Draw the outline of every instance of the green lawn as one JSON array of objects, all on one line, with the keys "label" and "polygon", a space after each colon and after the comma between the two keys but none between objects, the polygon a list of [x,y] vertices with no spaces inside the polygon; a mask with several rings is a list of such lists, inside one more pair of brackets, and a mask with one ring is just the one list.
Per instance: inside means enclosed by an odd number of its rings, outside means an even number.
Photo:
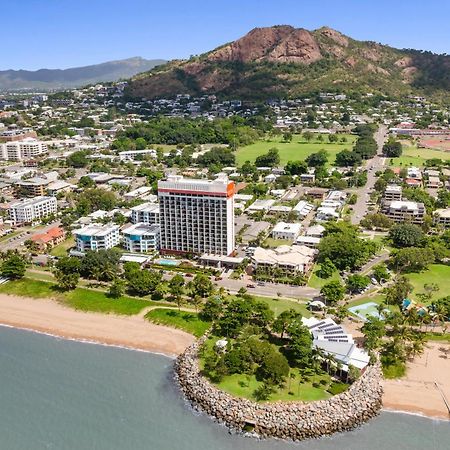
[{"label": "green lawn", "polygon": [[200,319],[197,313],[181,311],[170,309],[158,308],[150,311],[145,315],[146,319],[154,323],[180,329],[194,335],[194,336],[199,337],[203,335],[210,327],[211,323]]},{"label": "green lawn", "polygon": [[266,238],[264,242],[264,244],[268,246],[270,248],[275,248],[282,245],[292,245],[293,242],[289,240],[282,239]]},{"label": "green lawn", "polygon": [[[269,397],[269,401],[315,401],[325,399],[332,396],[325,390],[330,384],[330,375],[313,375],[308,382],[299,382],[300,378],[297,369],[292,369],[291,373],[295,375],[294,379],[288,379],[283,387],[279,389]],[[226,376],[217,386],[224,391],[234,396],[247,398],[254,401],[255,399],[253,393],[262,383],[256,379],[254,375],[250,376],[243,374],[233,374],[235,375]],[[312,386],[312,382],[319,382],[324,379],[327,383],[322,387],[316,387]]]},{"label": "green lawn", "polygon": [[28,278],[24,278],[20,280],[11,281],[0,286],[0,293],[35,298],[53,298],[68,306],[77,310],[118,314],[123,315],[133,315],[138,313],[145,307],[158,304],[158,303],[127,296],[124,296],[117,299],[110,298],[104,292],[81,288],[77,288],[72,291],[61,292],[57,289],[55,284],[50,282]]},{"label": "green lawn", "polygon": [[258,141],[253,144],[239,148],[236,153],[236,163],[240,166],[247,160],[254,162],[257,157],[262,154],[267,153],[269,149],[276,147],[280,153],[281,165],[285,165],[289,160],[304,160],[306,157],[323,149],[329,152],[329,164],[333,163],[337,153],[345,149],[351,150],[356,137],[353,135],[345,134],[338,137],[346,136],[348,143],[329,143],[326,136],[324,136],[324,141],[320,142],[314,139],[310,142],[305,141],[300,135],[294,135],[292,141],[288,143],[283,142],[281,137],[273,137],[269,140],[262,140]]},{"label": "green lawn", "polygon": [[413,300],[420,301],[416,294],[425,292],[423,288],[424,284],[437,284],[439,287],[439,291],[433,293],[432,300],[449,295],[450,289],[450,266],[442,264],[430,264],[429,269],[418,273],[412,273],[406,275],[412,284],[414,288],[413,292],[410,295]]},{"label": "green lawn", "polygon": [[[286,310],[293,309],[301,314],[306,317],[311,317],[311,312],[307,309],[306,305],[306,301],[300,301],[292,300],[284,298],[273,297],[273,298],[261,296],[252,296],[255,300],[265,302],[274,313],[276,317],[282,312]],[[234,297],[233,295],[229,297]]]},{"label": "green lawn", "polygon": [[313,268],[312,273],[308,282],[308,286],[309,286],[316,289],[320,289],[326,284],[332,281],[341,281],[341,278],[338,271],[337,270],[333,273],[331,277],[327,278],[320,278],[316,273],[320,268],[320,264],[318,263],[317,262]]},{"label": "green lawn", "polygon": [[59,257],[67,256],[67,253],[69,249],[75,246],[75,240],[73,236],[71,236],[64,241],[59,244],[52,249],[51,249],[50,253],[52,256]]},{"label": "green lawn", "polygon": [[415,146],[405,146],[404,144],[402,156],[397,158],[393,158],[388,160],[390,165],[396,167],[413,166],[417,166],[419,167],[424,166],[426,160],[429,159],[436,158],[444,160],[450,160],[450,152],[443,151],[424,148],[418,148]]}]

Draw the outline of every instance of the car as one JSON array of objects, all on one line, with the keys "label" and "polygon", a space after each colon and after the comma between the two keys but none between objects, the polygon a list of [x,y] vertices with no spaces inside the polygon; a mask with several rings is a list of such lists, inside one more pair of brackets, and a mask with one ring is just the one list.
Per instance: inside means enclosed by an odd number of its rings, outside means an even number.
[{"label": "car", "polygon": [[186,273],[185,276],[191,278],[189,277],[193,277],[193,274],[191,273]]},{"label": "car", "polygon": [[218,276],[219,277],[215,277],[215,281],[219,281],[222,280],[222,277]]},{"label": "car", "polygon": [[254,288],[257,287],[253,284],[247,284],[247,288]]},{"label": "car", "polygon": [[263,282],[258,282],[258,284],[257,282],[258,286],[265,286],[265,283]]}]

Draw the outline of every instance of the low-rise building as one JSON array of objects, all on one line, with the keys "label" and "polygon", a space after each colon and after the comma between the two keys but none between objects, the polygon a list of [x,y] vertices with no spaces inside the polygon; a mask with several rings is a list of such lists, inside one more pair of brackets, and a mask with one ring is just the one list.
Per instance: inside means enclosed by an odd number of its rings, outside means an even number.
[{"label": "low-rise building", "polygon": [[278,222],[272,231],[272,237],[275,239],[281,239],[285,240],[294,241],[300,233],[301,229],[301,224],[297,223],[292,223]]},{"label": "low-rise building", "polygon": [[146,186],[142,186],[134,190],[124,194],[125,201],[129,201],[144,197],[145,196],[151,193],[151,187]]},{"label": "low-rise building", "polygon": [[40,251],[45,251],[50,249],[62,242],[65,238],[65,232],[63,228],[56,226],[49,229],[44,233],[37,233],[32,236],[31,239],[34,243],[38,245]]},{"label": "low-rise building", "polygon": [[97,251],[101,249],[107,250],[119,244],[120,240],[120,233],[118,225],[110,224],[100,225],[102,224],[91,224],[87,226],[73,231],[76,241],[76,247],[79,252],[84,252],[88,250]]},{"label": "low-rise building", "polygon": [[308,247],[308,248],[317,249],[319,246],[321,239],[320,237],[316,237],[312,236],[302,235],[303,236],[298,236],[295,243],[297,245],[302,245]]},{"label": "low-rise building", "polygon": [[16,225],[31,224],[51,215],[57,213],[57,201],[55,197],[47,196],[40,196],[30,199],[22,199],[14,202],[9,205],[9,217],[13,224]]},{"label": "low-rise building", "polygon": [[148,203],[143,203],[132,208],[131,209],[131,219],[134,224],[140,223],[144,223],[149,225],[154,224],[160,224],[160,208],[158,204],[147,202]]},{"label": "low-rise building", "polygon": [[306,201],[302,200],[293,208],[293,211],[300,217],[305,217],[313,210],[314,206]]},{"label": "low-rise building", "polygon": [[155,224],[150,225],[143,223],[137,223],[123,230],[123,245],[125,249],[131,252],[145,252],[157,250],[159,246],[160,226]]},{"label": "low-rise building", "polygon": [[433,219],[434,224],[443,226],[444,228],[450,227],[450,208],[445,208],[447,209],[437,209],[434,214]]},{"label": "low-rise building", "polygon": [[265,249],[261,247],[256,248],[251,258],[254,271],[258,272],[258,271],[270,273],[275,269],[278,269],[285,276],[289,276],[308,272],[312,267],[314,259],[315,251],[307,247],[299,245],[289,246],[283,245],[273,249]]},{"label": "low-rise building", "polygon": [[142,150],[135,150],[125,151],[119,152],[119,159],[122,161],[132,161],[141,160],[145,158],[146,157],[156,158],[157,154],[156,150],[152,149],[146,149]]},{"label": "low-rise building", "polygon": [[383,213],[388,217],[395,222],[410,222],[416,224],[422,224],[426,213],[425,204],[411,201],[388,201],[383,204]]},{"label": "low-rise building", "polygon": [[389,201],[396,200],[401,200],[402,198],[402,188],[400,185],[396,185],[392,184],[393,185],[387,185],[385,189],[384,195],[384,199]]}]

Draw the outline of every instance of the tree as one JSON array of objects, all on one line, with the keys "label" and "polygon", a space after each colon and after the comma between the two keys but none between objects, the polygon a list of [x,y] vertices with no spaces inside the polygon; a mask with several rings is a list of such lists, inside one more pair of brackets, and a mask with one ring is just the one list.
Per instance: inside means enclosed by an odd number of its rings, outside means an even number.
[{"label": "tree", "polygon": [[327,304],[331,305],[335,305],[336,303],[344,298],[345,289],[343,285],[338,281],[332,281],[321,287],[320,294]]},{"label": "tree", "polygon": [[12,279],[19,279],[24,277],[26,270],[27,264],[24,258],[18,254],[12,254],[4,260],[1,266],[1,272],[2,276]]},{"label": "tree", "polygon": [[375,266],[373,270],[373,276],[380,284],[382,281],[386,281],[389,280],[391,276],[388,270],[387,269],[386,265],[382,264]]},{"label": "tree", "polygon": [[380,347],[382,341],[381,340],[385,334],[385,323],[377,317],[372,316],[368,316],[361,330],[364,334],[365,338],[365,348],[369,350],[374,350]]},{"label": "tree", "polygon": [[134,273],[134,275],[128,282],[131,289],[137,294],[141,296],[152,294],[160,283],[162,279],[162,275],[158,272],[153,270],[141,270]]},{"label": "tree", "polygon": [[316,273],[319,277],[325,279],[331,277],[336,270],[336,266],[333,263],[329,258],[325,258],[325,260],[321,263],[320,268]]},{"label": "tree", "polygon": [[369,277],[357,274],[353,274],[348,277],[346,283],[346,290],[353,294],[362,292],[370,283],[370,281]]},{"label": "tree", "polygon": [[266,354],[259,368],[258,373],[265,381],[272,385],[281,385],[285,379],[288,375],[290,370],[288,361],[286,357],[273,347],[272,347],[271,351]]},{"label": "tree", "polygon": [[305,161],[288,161],[288,162],[285,167],[285,172],[290,175],[300,175],[306,173],[308,169],[307,165]]},{"label": "tree", "polygon": [[421,246],[424,240],[424,234],[420,227],[416,225],[408,223],[401,224],[397,224],[392,227],[389,232],[389,236],[393,243],[395,247],[401,248],[408,247],[417,247]]},{"label": "tree", "polygon": [[287,132],[283,133],[283,141],[286,142],[291,142],[293,137],[293,136],[291,132]]},{"label": "tree", "polygon": [[312,132],[307,131],[302,134],[303,139],[304,139],[308,142],[309,142],[313,139],[314,135]]},{"label": "tree", "polygon": [[308,329],[300,323],[296,321],[289,325],[287,331],[290,338],[290,342],[289,347],[293,357],[294,357],[299,365],[305,366],[309,364],[311,359],[312,353],[312,338],[311,334]]},{"label": "tree", "polygon": [[180,310],[181,303],[181,299],[184,292],[185,281],[182,275],[178,274],[175,274],[169,282],[169,290],[171,294],[176,300],[177,304]]},{"label": "tree", "polygon": [[382,151],[385,156],[391,158],[400,157],[402,153],[402,146],[400,142],[392,139],[389,139],[383,146]]},{"label": "tree", "polygon": [[301,319],[302,315],[291,308],[291,309],[283,311],[274,321],[272,325],[272,329],[276,332],[281,334],[281,338],[283,339],[285,331],[295,322],[301,323]]},{"label": "tree", "polygon": [[95,182],[90,177],[86,176],[82,176],[79,180],[78,185],[78,187],[83,188],[90,188],[95,187]]},{"label": "tree", "polygon": [[57,282],[58,287],[63,290],[72,290],[76,288],[78,284],[80,276],[79,273],[63,273],[63,272],[59,270],[55,270],[53,273]]},{"label": "tree", "polygon": [[269,149],[268,153],[258,156],[255,161],[255,165],[258,167],[273,167],[277,166],[280,162],[280,158],[278,149],[274,148],[270,148],[272,149]]},{"label": "tree", "polygon": [[342,151],[336,154],[335,165],[338,166],[343,167],[356,166],[361,165],[362,161],[361,155],[357,153],[349,150],[342,150]]},{"label": "tree", "polygon": [[119,298],[123,296],[125,292],[125,289],[126,285],[124,281],[119,278],[115,278],[111,284],[109,290],[108,295],[113,298]]},{"label": "tree", "polygon": [[426,268],[435,261],[435,257],[433,251],[427,248],[406,247],[408,248],[403,248],[397,251],[391,256],[390,263],[398,272],[418,272]]},{"label": "tree", "polygon": [[388,304],[395,305],[401,307],[402,303],[408,296],[413,290],[413,287],[408,278],[402,276],[395,279],[393,284],[386,289],[386,301]]},{"label": "tree", "polygon": [[66,162],[69,166],[77,168],[82,168],[87,166],[88,164],[88,160],[86,156],[88,154],[84,151],[79,150],[73,153],[66,158]]},{"label": "tree", "polygon": [[204,298],[212,294],[213,288],[213,284],[209,278],[209,277],[203,274],[197,274],[192,281],[192,288],[194,295],[198,295],[203,298]]},{"label": "tree", "polygon": [[311,154],[306,158],[306,162],[309,167],[318,167],[325,166],[328,160],[328,153],[324,150],[320,150],[319,152]]}]

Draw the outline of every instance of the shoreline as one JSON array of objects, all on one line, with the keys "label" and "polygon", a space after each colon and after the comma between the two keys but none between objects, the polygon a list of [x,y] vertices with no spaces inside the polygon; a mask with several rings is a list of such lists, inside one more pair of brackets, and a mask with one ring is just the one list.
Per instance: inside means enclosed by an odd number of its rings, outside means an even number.
[{"label": "shoreline", "polygon": [[[59,339],[69,340],[89,344],[108,346],[156,354],[174,359],[196,340],[193,336],[183,331],[165,326],[153,324],[138,316],[122,316],[73,310],[52,299],[36,299],[4,294],[0,294],[0,326],[12,328],[46,335]],[[450,398],[450,380],[445,379],[445,369],[436,366],[450,363],[439,354],[447,344],[430,341],[424,354],[412,363],[408,363],[408,374],[405,378],[397,380],[384,380],[383,411],[416,415],[435,420],[450,420],[441,397],[433,382],[438,381],[447,397]],[[439,380],[436,374],[442,374]]]},{"label": "shoreline", "polygon": [[65,306],[52,299],[36,299],[4,294],[0,294],[0,325],[49,335],[59,338],[88,343],[126,348],[132,350],[144,351],[163,355],[174,359],[195,341],[195,337],[183,331],[152,323],[139,316],[123,316],[75,310]]}]

